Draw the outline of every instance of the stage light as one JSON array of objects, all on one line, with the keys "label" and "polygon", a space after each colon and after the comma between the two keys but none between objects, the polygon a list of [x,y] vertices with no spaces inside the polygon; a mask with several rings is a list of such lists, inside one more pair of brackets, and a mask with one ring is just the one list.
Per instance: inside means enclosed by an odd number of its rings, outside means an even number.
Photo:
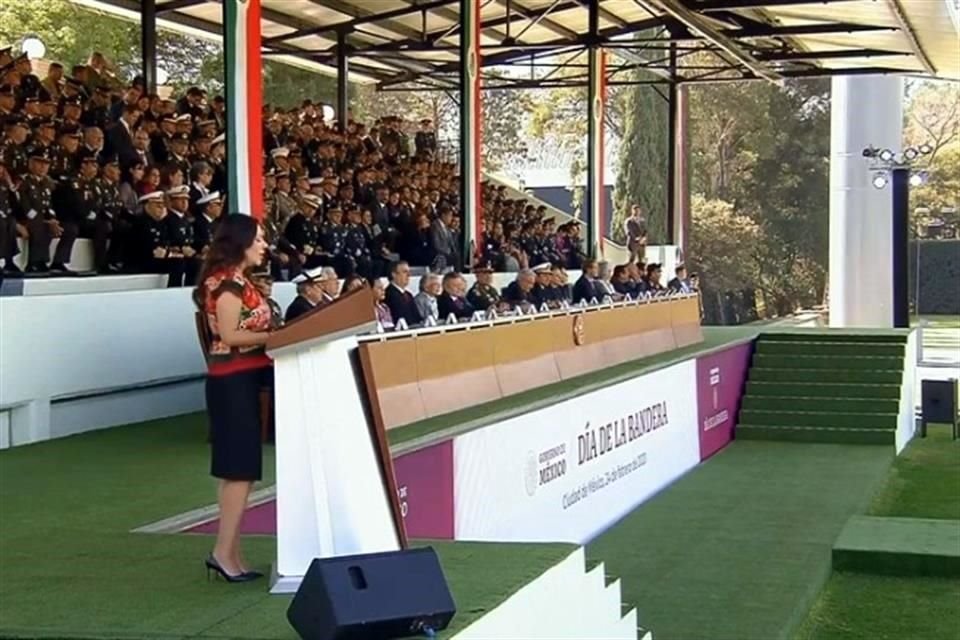
[{"label": "stage light", "polygon": [[925,171],[918,172],[912,173],[909,180],[909,184],[914,187],[918,187],[923,185],[927,180],[927,172]]},{"label": "stage light", "polygon": [[895,156],[894,152],[889,149],[884,149],[878,153],[879,159],[883,162],[890,162],[894,160]]},{"label": "stage light", "polygon": [[908,162],[912,162],[919,154],[917,150],[912,147],[908,147],[903,153],[904,157]]},{"label": "stage light", "polygon": [[321,111],[324,121],[330,121],[334,120],[336,114],[334,108],[330,105],[324,103],[321,107]]},{"label": "stage light", "polygon": [[886,174],[878,172],[874,174],[872,179],[872,183],[875,188],[880,189],[884,188],[888,181]]},{"label": "stage light", "polygon": [[161,86],[165,85],[169,79],[169,74],[165,69],[157,67],[156,72],[156,80],[157,84]]},{"label": "stage light", "polygon": [[21,44],[21,48],[22,52],[27,54],[28,58],[32,60],[43,58],[46,52],[46,47],[42,40],[35,36],[31,35],[24,38]]},{"label": "stage light", "polygon": [[923,155],[928,155],[934,151],[931,145],[927,143],[923,143],[919,148],[919,153]]}]

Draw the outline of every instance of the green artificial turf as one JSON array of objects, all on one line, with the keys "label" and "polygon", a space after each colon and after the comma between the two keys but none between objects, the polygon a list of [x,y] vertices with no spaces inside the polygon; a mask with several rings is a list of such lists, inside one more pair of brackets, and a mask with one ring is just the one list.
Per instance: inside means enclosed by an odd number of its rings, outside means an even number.
[{"label": "green artificial turf", "polygon": [[649,501],[587,546],[590,561],[605,561],[608,574],[623,579],[623,601],[638,608],[638,625],[652,630],[656,640],[770,640],[791,636],[829,575],[832,544],[849,517],[865,508],[886,474],[892,457],[892,448],[790,443],[737,441]]},{"label": "green artificial turf", "polygon": [[[290,597],[268,596],[266,580],[240,586],[206,580],[202,561],[212,546],[211,536],[134,534],[129,529],[214,502],[215,484],[208,474],[208,455],[202,416],[188,416],[90,433],[0,452],[0,637],[61,638],[159,638],[208,637],[242,639],[295,638],[283,615]],[[452,632],[463,627],[574,550],[572,545],[435,543],[459,609]],[[251,536],[244,541],[247,558],[258,569],[267,570],[275,557],[275,538]],[[264,482],[273,483],[273,455],[269,447],[264,456]]]},{"label": "green artificial turf", "polygon": [[[798,640],[960,640],[960,578],[892,577],[861,573],[834,572],[798,636]],[[960,441],[952,441],[947,425],[930,425],[927,438],[915,438],[893,464],[885,484],[870,506],[870,515],[960,521]]]},{"label": "green artificial turf", "polygon": [[900,518],[869,516],[853,516],[847,523],[833,547],[833,568],[837,571],[856,571],[864,573],[909,576],[931,576],[960,578],[960,521],[953,520],[918,518]]},{"label": "green artificial turf", "polygon": [[913,578],[878,576],[853,573],[834,573],[821,596],[797,636],[797,640],[960,640],[960,580],[941,578]]},{"label": "green artificial turf", "polygon": [[700,343],[653,356],[632,361],[472,407],[427,419],[389,430],[387,434],[390,445],[397,445],[438,433],[459,425],[469,424],[474,428],[549,404],[553,404],[564,397],[587,393],[599,386],[618,382],[689,358],[693,355],[752,338],[759,333],[759,326],[737,326],[733,327],[703,327],[704,340]]},{"label": "green artificial turf", "polygon": [[950,427],[946,425],[929,425],[927,438],[916,437],[896,460],[886,484],[871,506],[869,514],[879,516],[930,518],[960,520],[960,440],[952,441],[950,435]]}]

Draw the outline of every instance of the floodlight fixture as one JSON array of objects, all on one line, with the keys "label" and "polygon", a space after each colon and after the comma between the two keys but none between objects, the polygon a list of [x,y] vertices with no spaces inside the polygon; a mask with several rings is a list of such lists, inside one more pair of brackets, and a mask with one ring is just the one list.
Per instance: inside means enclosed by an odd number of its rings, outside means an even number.
[{"label": "floodlight fixture", "polygon": [[904,158],[907,162],[911,162],[918,157],[919,153],[918,150],[912,147],[908,147],[903,153]]},{"label": "floodlight fixture", "polygon": [[927,143],[923,143],[919,148],[919,153],[923,155],[930,155],[933,151],[933,147]]},{"label": "floodlight fixture", "polygon": [[883,149],[878,155],[879,160],[886,163],[892,162],[895,158],[895,153],[889,149]]},{"label": "floodlight fixture", "polygon": [[872,184],[875,188],[880,189],[884,188],[888,181],[887,175],[882,172],[876,172],[872,179]]},{"label": "floodlight fixture", "polygon": [[323,104],[321,107],[322,116],[325,121],[330,121],[334,120],[335,116],[335,110],[331,105],[327,104]]},{"label": "floodlight fixture", "polygon": [[43,58],[46,52],[46,47],[43,41],[35,35],[29,35],[24,38],[21,44],[21,51],[27,55],[29,59],[34,60]]},{"label": "floodlight fixture", "polygon": [[164,69],[159,66],[156,70],[156,80],[157,84],[161,86],[166,85],[169,79],[169,73]]},{"label": "floodlight fixture", "polygon": [[927,180],[928,176],[926,171],[919,171],[911,174],[909,181],[910,186],[915,187],[919,187],[923,185]]}]

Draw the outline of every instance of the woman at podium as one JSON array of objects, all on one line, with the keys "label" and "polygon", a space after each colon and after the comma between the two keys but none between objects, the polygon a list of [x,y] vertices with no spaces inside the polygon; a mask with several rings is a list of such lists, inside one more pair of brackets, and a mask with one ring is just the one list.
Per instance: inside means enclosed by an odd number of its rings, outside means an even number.
[{"label": "woman at podium", "polygon": [[263,576],[247,567],[240,550],[239,528],[253,482],[260,480],[262,464],[260,412],[260,389],[269,383],[272,363],[265,351],[272,315],[269,303],[248,276],[262,262],[267,248],[262,229],[253,217],[235,213],[221,219],[203,265],[194,299],[205,320],[207,365],[206,402],[211,434],[211,474],[220,480],[218,499],[220,514],[218,536],[213,550],[205,561],[209,574],[214,572],[229,582],[246,582]]}]

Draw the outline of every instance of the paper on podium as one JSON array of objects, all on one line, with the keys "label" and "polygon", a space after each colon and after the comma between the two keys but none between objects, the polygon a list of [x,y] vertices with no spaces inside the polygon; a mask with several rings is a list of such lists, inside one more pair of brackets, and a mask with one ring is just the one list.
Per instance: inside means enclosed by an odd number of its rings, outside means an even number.
[{"label": "paper on podium", "polygon": [[275,369],[277,512],[277,580],[272,588],[274,593],[294,592],[313,558],[396,550],[406,545],[393,474],[385,437],[369,420],[360,372],[355,369],[356,334],[376,328],[371,292],[364,288],[309,313],[275,333],[267,344]]}]

